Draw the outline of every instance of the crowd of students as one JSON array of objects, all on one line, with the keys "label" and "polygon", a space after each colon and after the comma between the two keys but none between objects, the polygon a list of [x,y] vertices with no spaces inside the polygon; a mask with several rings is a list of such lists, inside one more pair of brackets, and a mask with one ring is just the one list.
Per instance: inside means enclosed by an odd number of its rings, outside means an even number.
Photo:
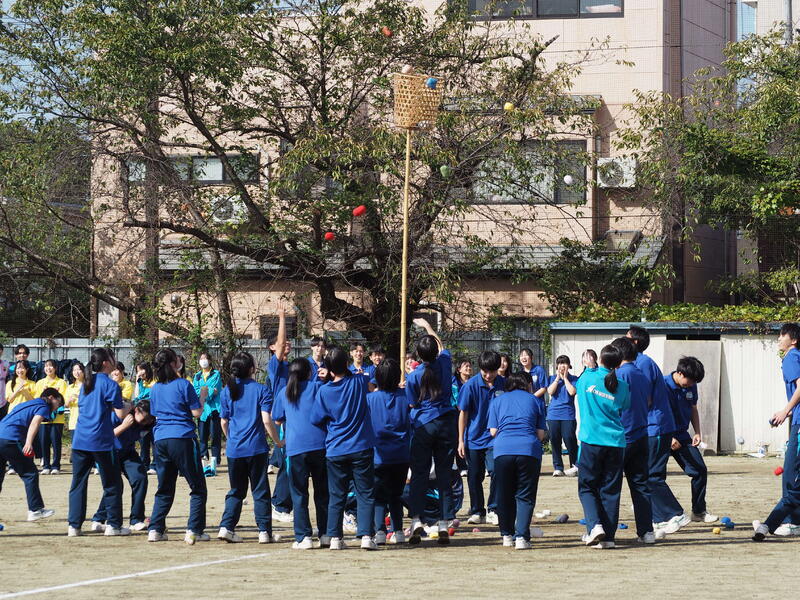
[{"label": "crowd of students", "polygon": [[[271,342],[267,384],[256,382],[257,365],[250,353],[235,354],[224,383],[209,354],[199,356],[200,371],[187,378],[184,360],[171,349],[159,349],[152,363],[137,364],[137,386],[126,379],[124,368],[107,348],[94,349],[88,365],[74,364],[71,384],[57,377],[53,361],[45,362],[43,378],[35,383],[28,378],[27,348],[18,347],[8,375],[0,434],[0,486],[7,462],[25,484],[30,522],[51,516],[39,492],[39,471],[33,462],[37,446],[42,454],[42,474],[60,472],[60,443],[66,405],[72,434],[68,536],[81,536],[87,514],[87,489],[92,471],[98,472],[104,495],[90,522],[90,530],[112,537],[147,529],[150,543],[167,540],[166,518],[172,507],[179,474],[189,483],[190,509],[184,540],[189,544],[208,540],[206,477],[214,476],[222,460],[223,433],[230,486],[216,538],[233,543],[244,541],[236,531],[249,489],[260,543],[274,542],[273,517],[294,523],[294,549],[345,548],[345,533],[355,533],[361,549],[373,550],[383,543],[419,544],[426,534],[445,546],[459,506],[453,483],[465,469],[470,502],[468,524],[497,523],[503,545],[521,550],[531,548],[531,525],[542,466],[543,442],[550,435],[554,477],[576,477],[586,525],[583,543],[598,549],[614,548],[623,480],[627,480],[633,503],[638,543],[651,544],[693,521],[712,523],[718,519],[706,507],[707,470],[703,458],[697,387],[706,373],[700,360],[684,356],[667,376],[647,354],[649,332],[637,325],[599,351],[585,350],[580,375],[573,374],[569,356],[557,356],[554,374],[548,377],[529,349],[521,350],[516,367],[511,357],[488,350],[480,354],[475,375],[470,360],[454,361],[438,336],[424,320],[415,322],[426,330],[403,368],[377,345],[370,349],[370,365],[363,344],[327,348],[324,339],[314,337],[311,356],[290,361],[284,310],[279,311],[279,333]],[[785,467],[783,498],[764,524],[756,521],[754,539],[800,533],[800,489],[796,448],[800,427],[800,325],[786,324],[779,335],[789,404],[771,419],[777,427],[791,414],[794,422]],[[667,462],[671,456],[691,480],[691,510],[686,512],[667,485]],[[150,519],[144,515],[149,470],[158,474]],[[129,527],[123,526],[123,476],[131,487]],[[270,451],[267,436],[273,441],[273,466],[278,468],[273,495],[269,486]],[[312,484],[316,528],[311,525],[309,480]],[[483,496],[486,472],[490,478],[488,498]],[[562,443],[571,466],[564,468]]]}]

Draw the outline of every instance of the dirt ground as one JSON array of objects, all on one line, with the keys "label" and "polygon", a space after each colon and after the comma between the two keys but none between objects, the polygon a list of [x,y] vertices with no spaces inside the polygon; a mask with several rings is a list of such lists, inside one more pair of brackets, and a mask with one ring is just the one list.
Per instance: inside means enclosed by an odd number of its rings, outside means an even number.
[{"label": "dirt ground", "polygon": [[[569,514],[570,522],[562,525],[536,520],[545,533],[527,553],[500,547],[496,526],[482,526],[479,534],[462,525],[448,548],[427,540],[417,548],[386,546],[380,552],[315,550],[302,552],[290,550],[291,524],[276,523],[276,529],[288,542],[258,546],[251,506],[246,506],[239,529],[246,542],[234,546],[215,541],[190,547],[181,542],[188,509],[188,489],[182,479],[168,526],[174,533],[169,542],[148,545],[145,532],[126,538],[107,538],[91,533],[79,538],[66,538],[67,492],[71,477],[67,470],[58,476],[42,476],[42,490],[47,506],[56,510],[54,518],[36,523],[25,523],[24,490],[17,476],[7,476],[0,498],[0,520],[5,526],[0,541],[5,564],[0,582],[0,598],[19,597],[22,592],[136,573],[140,575],[23,595],[29,597],[90,598],[206,598],[305,597],[339,598],[436,596],[442,598],[530,597],[625,598],[686,596],[706,600],[712,598],[788,598],[789,591],[775,588],[777,582],[790,580],[777,573],[794,571],[800,539],[771,539],[760,545],[750,542],[752,519],[765,517],[780,494],[780,479],[772,474],[779,460],[736,457],[706,457],[710,472],[708,496],[709,510],[736,521],[737,529],[714,536],[711,525],[693,524],[656,545],[645,547],[634,544],[635,531],[628,493],[624,491],[620,519],[631,527],[618,533],[616,550],[602,551],[586,548],[579,543],[581,514],[575,479],[551,479],[546,456],[536,509]],[[228,487],[224,466],[220,477],[209,479],[208,532],[214,536]],[[689,480],[675,469],[668,480],[680,501],[689,509]],[[99,477],[90,479],[89,516],[100,496]],[[241,560],[204,566],[200,563],[234,558]],[[156,478],[150,477],[149,509]],[[129,509],[127,482],[125,510]]]}]

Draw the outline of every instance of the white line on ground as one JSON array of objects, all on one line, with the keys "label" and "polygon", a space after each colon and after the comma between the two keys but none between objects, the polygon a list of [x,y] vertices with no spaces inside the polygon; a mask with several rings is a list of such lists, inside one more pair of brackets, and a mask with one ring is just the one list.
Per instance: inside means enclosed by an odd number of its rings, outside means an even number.
[{"label": "white line on ground", "polygon": [[8,593],[0,595],[0,600],[52,592],[110,582],[183,570],[256,559],[265,557],[289,551],[283,548],[283,550],[246,555],[230,558],[166,567],[139,572],[93,579],[58,585]]}]

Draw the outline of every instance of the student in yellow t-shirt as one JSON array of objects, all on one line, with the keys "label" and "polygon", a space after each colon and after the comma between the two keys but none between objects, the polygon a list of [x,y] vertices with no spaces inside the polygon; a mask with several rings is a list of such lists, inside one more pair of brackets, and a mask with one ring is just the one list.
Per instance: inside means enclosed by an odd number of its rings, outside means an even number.
[{"label": "student in yellow t-shirt", "polygon": [[67,388],[67,393],[65,396],[65,405],[69,410],[69,416],[68,427],[71,432],[76,428],[79,413],[78,402],[81,388],[83,384],[85,376],[85,366],[80,362],[73,363],[72,374],[73,383],[69,384]]},{"label": "student in yellow t-shirt", "polygon": [[132,400],[134,390],[133,385],[130,381],[125,378],[125,365],[121,362],[116,362],[116,369],[110,373],[110,378],[116,382],[117,382],[121,389],[123,401],[127,402],[131,402]]},{"label": "student in yellow t-shirt", "polygon": [[[39,430],[39,440],[42,456],[42,474],[59,475],[61,466],[62,439],[65,420],[64,410],[61,406],[49,422],[43,423]],[[57,390],[65,398],[68,385],[65,380],[58,377],[56,360],[48,359],[44,364],[45,377],[36,382],[35,389],[35,398],[41,397],[45,389],[52,388]],[[52,463],[51,460],[51,447],[52,449]]]},{"label": "student in yellow t-shirt", "polygon": [[35,390],[35,382],[28,378],[32,374],[32,370],[28,360],[20,360],[15,363],[14,367],[14,371],[6,385],[6,397],[9,407],[9,413],[19,404],[34,398]]}]

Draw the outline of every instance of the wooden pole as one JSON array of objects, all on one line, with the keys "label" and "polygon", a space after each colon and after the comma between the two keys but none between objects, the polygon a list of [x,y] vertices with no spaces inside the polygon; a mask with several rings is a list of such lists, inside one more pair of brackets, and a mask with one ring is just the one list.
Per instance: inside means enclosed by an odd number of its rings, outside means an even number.
[{"label": "wooden pole", "polygon": [[405,359],[407,348],[407,334],[408,326],[407,322],[408,268],[409,222],[409,194],[412,128],[406,128],[406,137],[405,176],[404,186],[403,207],[403,238],[402,263],[401,308],[400,352],[401,382],[405,382]]}]

